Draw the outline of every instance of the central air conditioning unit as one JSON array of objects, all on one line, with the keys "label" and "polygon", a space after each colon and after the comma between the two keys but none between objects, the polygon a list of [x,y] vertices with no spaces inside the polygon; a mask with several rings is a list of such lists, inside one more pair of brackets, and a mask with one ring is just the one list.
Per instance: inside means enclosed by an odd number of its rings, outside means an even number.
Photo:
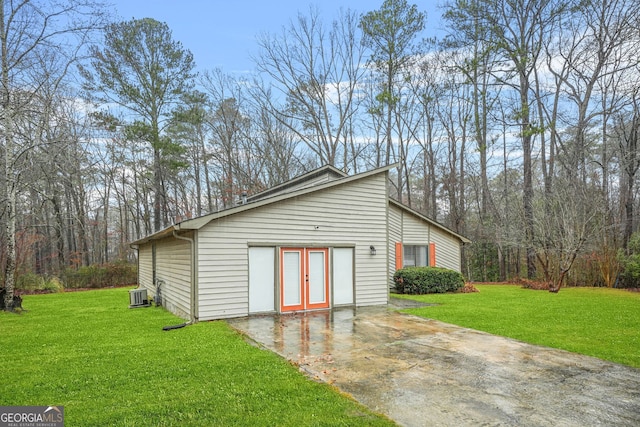
[{"label": "central air conditioning unit", "polygon": [[129,308],[145,307],[150,306],[147,294],[147,289],[143,288],[136,288],[138,289],[133,289],[129,291],[130,297],[130,303]]}]

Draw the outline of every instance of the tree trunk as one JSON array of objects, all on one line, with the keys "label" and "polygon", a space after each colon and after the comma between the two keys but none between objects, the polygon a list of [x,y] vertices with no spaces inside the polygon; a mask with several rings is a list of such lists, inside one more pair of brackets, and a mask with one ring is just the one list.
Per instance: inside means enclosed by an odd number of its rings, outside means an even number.
[{"label": "tree trunk", "polygon": [[465,164],[466,142],[467,135],[466,132],[466,126],[463,126],[462,133],[463,131],[461,142],[460,154],[458,190],[458,196],[459,200],[458,205],[458,212],[456,220],[456,232],[460,234],[465,234],[466,203],[465,190]]},{"label": "tree trunk", "polygon": [[5,142],[5,172],[6,198],[4,215],[6,219],[5,237],[6,253],[5,279],[4,284],[5,293],[4,298],[4,306],[6,311],[13,311],[14,307],[15,274],[16,268],[16,218],[17,184],[13,166],[15,160],[13,157],[14,152],[13,135],[13,117],[11,109],[9,105],[9,95],[6,91],[3,98],[4,121],[3,119]]},{"label": "tree trunk", "polygon": [[154,163],[153,167],[154,181],[154,208],[153,212],[154,218],[154,232],[160,231],[162,226],[162,212],[163,200],[162,187],[163,189],[161,174],[162,176],[161,165],[160,150],[155,146],[153,150],[154,154]]},{"label": "tree trunk", "polygon": [[0,101],[2,105],[2,116],[4,139],[4,150],[5,154],[4,165],[4,170],[6,190],[6,197],[4,215],[6,219],[5,232],[6,259],[4,289],[5,287],[4,304],[6,311],[13,311],[14,305],[15,272],[16,268],[16,218],[17,184],[15,174],[13,170],[14,164],[14,143],[13,139],[14,119],[14,113],[11,105],[8,56],[7,37],[5,26],[4,0],[0,4],[0,41],[2,73],[1,72],[2,85],[0,89]]},{"label": "tree trunk", "polygon": [[214,211],[213,195],[212,194],[211,181],[209,178],[209,167],[207,158],[208,156],[204,144],[202,144],[202,148],[203,169],[205,182],[206,186],[207,196],[207,206],[208,210],[207,213],[210,213]]},{"label": "tree trunk", "polygon": [[[108,240],[109,202],[111,190],[111,184],[113,180],[109,179],[105,191],[105,196],[103,210],[103,228],[102,232],[104,241],[103,254],[103,262],[108,264],[109,260],[109,244]],[[121,227],[127,227],[126,223],[122,223]],[[127,211],[121,208],[120,211]]]},{"label": "tree trunk", "polygon": [[526,259],[527,257],[527,275],[528,279],[534,279],[536,275],[536,252],[533,245],[534,239],[534,225],[533,202],[534,195],[533,186],[532,147],[532,131],[531,127],[528,97],[529,85],[526,75],[520,75],[520,100],[521,106],[523,162],[523,173],[524,177],[523,188],[523,202],[525,225]]},{"label": "tree trunk", "polygon": [[6,152],[5,175],[7,190],[7,198],[5,206],[6,226],[6,255],[5,278],[4,287],[5,291],[4,300],[4,306],[6,311],[13,311],[14,307],[15,274],[16,268],[16,202],[17,198],[16,189],[16,181],[14,173],[11,167],[13,163],[12,152],[13,154],[12,134],[12,119],[8,113],[4,120],[5,136],[5,148]]}]

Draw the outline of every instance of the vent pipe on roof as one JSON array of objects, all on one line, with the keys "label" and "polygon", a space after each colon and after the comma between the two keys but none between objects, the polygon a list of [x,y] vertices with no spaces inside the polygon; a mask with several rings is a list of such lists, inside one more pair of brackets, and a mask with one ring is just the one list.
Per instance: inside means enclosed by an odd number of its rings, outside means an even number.
[{"label": "vent pipe on roof", "polygon": [[241,195],[241,204],[243,205],[247,204],[247,192],[245,191],[243,191]]}]

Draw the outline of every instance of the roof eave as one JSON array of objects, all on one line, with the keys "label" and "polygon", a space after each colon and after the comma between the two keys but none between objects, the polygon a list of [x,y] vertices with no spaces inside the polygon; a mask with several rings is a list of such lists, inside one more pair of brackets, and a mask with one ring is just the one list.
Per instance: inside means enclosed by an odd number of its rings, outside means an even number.
[{"label": "roof eave", "polygon": [[151,241],[156,240],[172,235],[174,230],[179,230],[179,226],[178,228],[177,225],[173,225],[150,235],[146,236],[129,244],[132,246],[138,246],[147,243]]},{"label": "roof eave", "polygon": [[462,241],[464,244],[468,244],[472,243],[472,241],[430,218],[401,203],[393,199],[389,198],[389,202],[404,210],[405,210],[418,217],[424,220],[448,233]]},{"label": "roof eave", "polygon": [[358,174],[350,176],[345,176],[344,178],[313,186],[299,189],[291,192],[278,194],[274,196],[262,199],[222,211],[214,213],[201,217],[183,221],[177,225],[178,229],[190,229],[188,230],[198,229],[212,221],[220,218],[236,214],[240,212],[256,208],[288,199],[311,193],[360,179],[380,173],[386,172],[394,167],[397,167],[397,163],[378,168]]},{"label": "roof eave", "polygon": [[380,173],[384,173],[399,165],[396,163],[358,174],[331,181],[326,183],[304,188],[287,193],[280,194],[221,211],[209,214],[196,218],[185,220],[144,238],[131,243],[131,245],[138,245],[166,237],[172,234],[174,230],[178,231],[191,230],[197,230],[214,220],[266,205],[318,191],[371,176]]}]

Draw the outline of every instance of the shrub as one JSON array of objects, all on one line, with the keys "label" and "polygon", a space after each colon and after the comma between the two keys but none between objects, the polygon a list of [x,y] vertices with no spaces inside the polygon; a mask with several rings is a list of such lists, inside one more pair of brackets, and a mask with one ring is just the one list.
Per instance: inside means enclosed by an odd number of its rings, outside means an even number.
[{"label": "shrub", "polygon": [[406,267],[397,271],[394,275],[394,280],[396,291],[402,294],[417,294],[440,293],[453,292],[457,291],[464,286],[464,279],[461,273],[449,269],[434,267]]},{"label": "shrub", "polygon": [[76,269],[70,268],[65,269],[62,276],[63,281],[66,287],[74,289],[81,288],[97,288],[103,281],[102,275],[99,267],[95,265],[89,266],[82,266]]},{"label": "shrub", "polygon": [[28,292],[36,292],[40,291],[51,292],[60,292],[64,290],[64,287],[61,281],[55,277],[45,277],[32,273],[25,273],[17,276],[16,281],[16,289]]},{"label": "shrub", "polygon": [[55,293],[64,291],[64,287],[62,282],[56,277],[51,277],[44,280],[44,288],[43,290]]},{"label": "shrub", "polygon": [[64,271],[62,277],[65,287],[74,289],[83,288],[98,288],[120,286],[137,283],[137,271],[136,266],[125,261],[119,261],[111,264],[85,266],[74,269],[69,268]]},{"label": "shrub", "polygon": [[622,269],[617,287],[630,287],[632,288],[640,286],[640,233],[634,233],[631,238],[628,244],[628,254],[625,254],[624,251],[620,250],[618,257]]},{"label": "shrub", "polygon": [[34,273],[27,273],[23,274],[20,274],[16,276],[15,288],[18,290],[27,291],[32,291],[43,290],[45,281],[43,277],[38,275]]},{"label": "shrub", "polygon": [[[16,275],[16,290],[23,291],[28,293],[35,292],[62,292],[66,288],[70,289],[111,287],[132,285],[137,282],[137,265],[123,261],[118,261],[111,264],[83,266],[76,269],[72,268],[68,268],[60,273],[60,278],[54,277],[43,276],[30,272]],[[0,283],[0,288],[4,286]]]},{"label": "shrub", "polygon": [[137,265],[124,261],[117,261],[113,263],[105,265],[105,274],[111,286],[122,286],[135,284],[137,281]]}]

